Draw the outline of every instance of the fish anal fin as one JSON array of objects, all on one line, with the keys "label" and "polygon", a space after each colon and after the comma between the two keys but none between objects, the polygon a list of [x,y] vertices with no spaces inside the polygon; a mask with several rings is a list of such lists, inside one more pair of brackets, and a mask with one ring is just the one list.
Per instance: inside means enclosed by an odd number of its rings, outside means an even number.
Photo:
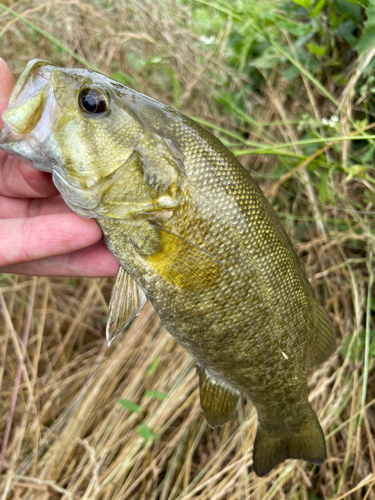
[{"label": "fish anal fin", "polygon": [[109,346],[114,338],[120,334],[129,322],[133,320],[140,312],[147,300],[146,295],[132,277],[120,266],[117,273],[115,284],[113,288],[109,308],[109,315],[106,330],[106,337]]},{"label": "fish anal fin", "polygon": [[274,432],[269,432],[259,423],[254,444],[253,461],[254,470],[258,476],[264,476],[280,463],[289,458],[302,459],[315,464],[322,464],[326,458],[326,449],[324,435],[317,418],[310,406],[309,419],[298,429],[289,430]]},{"label": "fish anal fin", "polygon": [[314,298],[313,316],[314,318],[314,330],[309,352],[309,361],[311,365],[316,365],[321,363],[327,359],[332,354],[336,347],[335,336],[335,332],[332,326],[330,319],[318,300],[319,299]]},{"label": "fish anal fin", "polygon": [[200,398],[201,406],[208,423],[210,427],[215,427],[223,425],[235,414],[240,396],[240,392],[231,388],[227,385],[222,384],[209,376],[205,368],[199,366],[198,369],[199,376]]},{"label": "fish anal fin", "polygon": [[224,269],[221,263],[210,253],[180,236],[156,224],[150,223],[153,228],[159,232],[160,244],[157,251],[144,257],[153,268],[168,281],[185,290],[192,290],[197,292],[215,283],[219,279],[222,274]]}]

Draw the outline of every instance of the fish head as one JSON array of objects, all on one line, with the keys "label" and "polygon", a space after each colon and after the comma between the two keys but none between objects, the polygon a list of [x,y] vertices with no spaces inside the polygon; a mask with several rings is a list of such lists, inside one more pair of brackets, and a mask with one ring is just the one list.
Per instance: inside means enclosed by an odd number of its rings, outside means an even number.
[{"label": "fish head", "polygon": [[[0,148],[40,170],[52,173],[53,181],[67,203],[75,212],[84,217],[110,217],[121,218],[137,210],[133,205],[143,200],[149,211],[160,205],[160,186],[154,187],[143,170],[137,175],[126,167],[137,150],[143,153],[147,119],[141,99],[136,102],[135,92],[121,84],[97,72],[86,69],[59,68],[41,60],[32,60],[27,65],[18,80],[12,92],[7,110],[2,115],[4,126],[0,134]],[[174,172],[172,178],[161,184],[167,191],[176,180]]]}]

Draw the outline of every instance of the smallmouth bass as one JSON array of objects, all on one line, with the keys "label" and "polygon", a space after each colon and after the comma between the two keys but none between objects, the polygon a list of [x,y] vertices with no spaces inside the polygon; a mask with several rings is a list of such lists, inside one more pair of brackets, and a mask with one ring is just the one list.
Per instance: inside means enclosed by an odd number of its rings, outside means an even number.
[{"label": "smallmouth bass", "polygon": [[327,315],[315,296],[291,243],[274,211],[245,168],[221,142],[185,115],[168,106],[141,94],[103,75],[89,70],[57,68],[44,61],[34,60],[28,64],[15,85],[8,108],[3,114],[4,128],[0,134],[0,147],[9,153],[52,175],[55,185],[70,208],[82,217],[95,218],[102,229],[107,246],[120,263],[112,295],[106,337],[110,343],[138,313],[149,298],[166,328],[194,358],[198,369],[201,406],[210,427],[223,425],[234,415],[242,393],[249,397],[257,410],[258,426],[253,455],[255,473],[262,476],[287,458],[298,458],[320,464],[326,457],[325,439],[317,418],[308,401],[306,366],[324,361],[334,351],[335,335]]}]

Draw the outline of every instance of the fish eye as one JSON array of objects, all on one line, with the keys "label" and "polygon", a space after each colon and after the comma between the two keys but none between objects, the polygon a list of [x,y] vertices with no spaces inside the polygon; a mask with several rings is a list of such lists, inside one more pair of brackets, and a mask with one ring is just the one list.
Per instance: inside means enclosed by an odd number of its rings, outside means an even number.
[{"label": "fish eye", "polygon": [[86,113],[93,114],[97,114],[102,113],[108,110],[109,106],[109,100],[107,95],[106,95],[98,89],[94,88],[86,88],[80,91],[78,99],[80,109]]}]

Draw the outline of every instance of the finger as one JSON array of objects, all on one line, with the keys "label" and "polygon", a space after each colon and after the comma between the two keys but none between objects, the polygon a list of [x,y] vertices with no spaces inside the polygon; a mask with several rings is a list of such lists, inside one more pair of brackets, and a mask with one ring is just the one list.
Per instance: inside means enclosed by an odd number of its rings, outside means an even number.
[{"label": "finger", "polygon": [[0,249],[0,267],[26,262],[71,252],[92,245],[101,239],[102,235],[100,228],[94,220],[84,220],[75,214],[59,214],[28,218],[6,219],[0,221],[1,244]]},{"label": "finger", "polygon": [[65,203],[61,196],[58,196],[50,198],[23,199],[0,196],[0,219],[22,218],[31,217],[36,217],[44,215],[49,215],[61,213],[72,213],[71,209]]},{"label": "finger", "polygon": [[0,195],[11,197],[16,197],[35,198],[56,196],[58,192],[52,181],[52,177],[50,173],[39,171],[32,167],[9,155],[0,149]]},{"label": "finger", "polygon": [[[15,81],[11,72],[5,61],[0,57],[0,90],[1,88],[0,97],[0,115],[7,108],[7,106],[11,92],[14,86]],[[0,130],[2,129],[3,123],[0,116]]]},{"label": "finger", "polygon": [[75,277],[111,277],[116,275],[119,265],[118,261],[115,258],[108,250],[103,241],[100,241],[89,247],[66,254],[34,261],[26,263],[0,268],[0,273],[9,273],[39,276],[49,276],[60,277],[64,276]]}]

